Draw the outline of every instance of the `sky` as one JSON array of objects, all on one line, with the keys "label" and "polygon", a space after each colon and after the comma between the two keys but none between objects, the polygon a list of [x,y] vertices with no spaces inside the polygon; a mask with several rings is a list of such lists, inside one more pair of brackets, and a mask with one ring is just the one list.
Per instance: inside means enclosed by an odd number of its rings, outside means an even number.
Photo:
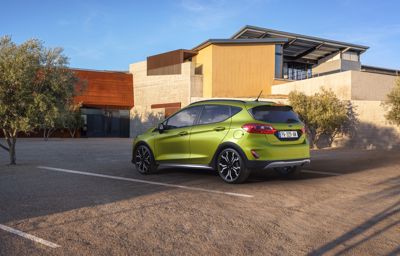
[{"label": "sky", "polygon": [[208,0],[120,1],[52,0],[27,0],[23,1],[17,0],[10,1],[0,0],[0,36],[9,35],[18,44],[32,38],[42,39],[46,47],[63,47],[65,55],[69,57],[71,67],[77,68],[107,70],[128,70],[130,63],[144,60],[148,56],[176,49],[190,49],[210,38],[228,38],[245,25],[251,25],[369,46],[369,50],[362,55],[362,64],[367,65],[400,69],[400,0],[371,1],[345,0],[340,1],[330,0],[323,1],[293,0],[249,0],[245,1],[225,0]]}]

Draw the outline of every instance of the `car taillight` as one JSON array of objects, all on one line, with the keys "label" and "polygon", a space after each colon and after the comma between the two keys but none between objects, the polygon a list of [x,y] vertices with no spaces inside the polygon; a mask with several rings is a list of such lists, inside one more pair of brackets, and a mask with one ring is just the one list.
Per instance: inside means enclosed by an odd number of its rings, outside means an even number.
[{"label": "car taillight", "polygon": [[249,123],[242,126],[242,127],[245,131],[249,133],[264,134],[273,134],[277,131],[275,128],[268,124]]}]

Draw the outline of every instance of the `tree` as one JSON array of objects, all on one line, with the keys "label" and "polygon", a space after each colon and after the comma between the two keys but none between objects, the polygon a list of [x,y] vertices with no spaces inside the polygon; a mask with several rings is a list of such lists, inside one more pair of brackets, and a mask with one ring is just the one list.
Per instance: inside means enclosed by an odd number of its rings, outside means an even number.
[{"label": "tree", "polygon": [[67,68],[68,62],[67,58],[62,52],[62,48],[45,48],[42,42],[36,39],[29,40],[19,45],[15,44],[8,35],[0,38],[0,128],[4,134],[7,146],[1,145],[2,148],[9,151],[10,164],[16,164],[16,153],[15,149],[18,133],[27,133],[36,129],[52,127],[53,123],[56,119],[60,109],[63,109],[65,105],[72,101],[75,91],[75,86],[78,81],[73,72]]},{"label": "tree", "polygon": [[387,95],[387,99],[383,104],[387,111],[385,118],[392,124],[394,124],[400,126],[400,78],[398,78],[395,83],[395,85],[391,92]]},{"label": "tree", "polygon": [[81,110],[80,112],[81,104],[72,104],[67,107],[61,114],[61,119],[60,117],[62,128],[67,128],[72,138],[74,138],[77,130],[83,127],[84,123],[84,121],[81,115]]},{"label": "tree", "polygon": [[61,126],[61,111],[63,111],[55,106],[51,106],[51,101],[44,106],[48,110],[41,113],[39,115],[40,124],[38,125],[39,131],[40,129],[43,133],[43,137],[46,142],[51,135],[56,129],[57,128]]},{"label": "tree", "polygon": [[292,92],[289,95],[289,101],[293,108],[299,115],[305,124],[307,129],[312,146],[317,146],[318,141],[323,137],[327,138],[329,147],[331,145],[337,135],[345,133],[350,130],[348,126],[354,124],[354,113],[351,108],[351,105],[347,104],[339,99],[332,91],[322,88],[320,92],[310,96],[305,95],[304,93]]}]

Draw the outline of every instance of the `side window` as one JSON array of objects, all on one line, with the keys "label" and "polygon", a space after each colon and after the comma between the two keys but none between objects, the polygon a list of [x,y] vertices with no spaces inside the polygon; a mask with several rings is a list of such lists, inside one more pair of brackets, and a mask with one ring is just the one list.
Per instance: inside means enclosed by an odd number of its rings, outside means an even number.
[{"label": "side window", "polygon": [[231,116],[230,110],[230,106],[218,105],[209,105],[211,106],[206,106],[204,107],[199,120],[198,124],[204,124],[215,123],[220,122],[225,120]]},{"label": "side window", "polygon": [[195,106],[197,107],[193,107],[185,109],[177,113],[168,119],[166,124],[168,129],[178,128],[183,127],[192,126],[194,123],[196,119],[199,114],[202,107],[200,106]]},{"label": "side window", "polygon": [[238,113],[243,109],[239,107],[237,107],[231,106],[231,116],[233,116]]}]

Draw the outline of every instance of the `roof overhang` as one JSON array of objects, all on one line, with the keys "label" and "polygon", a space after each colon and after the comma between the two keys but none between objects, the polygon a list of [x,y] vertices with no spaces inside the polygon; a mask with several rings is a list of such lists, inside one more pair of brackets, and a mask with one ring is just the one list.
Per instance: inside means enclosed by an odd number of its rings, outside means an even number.
[{"label": "roof overhang", "polygon": [[288,39],[284,38],[268,38],[256,39],[252,38],[250,39],[210,39],[200,44],[192,49],[193,50],[198,51],[212,44],[284,44],[288,42]]},{"label": "roof overhang", "polygon": [[286,39],[287,41],[284,45],[283,53],[285,58],[289,60],[299,60],[312,62],[316,62],[319,60],[335,53],[350,51],[360,54],[366,51],[369,47],[365,46],[316,37],[292,33],[252,26],[245,26],[231,37],[231,40],[247,40],[251,39],[256,40],[272,39],[277,38],[282,39]]}]

